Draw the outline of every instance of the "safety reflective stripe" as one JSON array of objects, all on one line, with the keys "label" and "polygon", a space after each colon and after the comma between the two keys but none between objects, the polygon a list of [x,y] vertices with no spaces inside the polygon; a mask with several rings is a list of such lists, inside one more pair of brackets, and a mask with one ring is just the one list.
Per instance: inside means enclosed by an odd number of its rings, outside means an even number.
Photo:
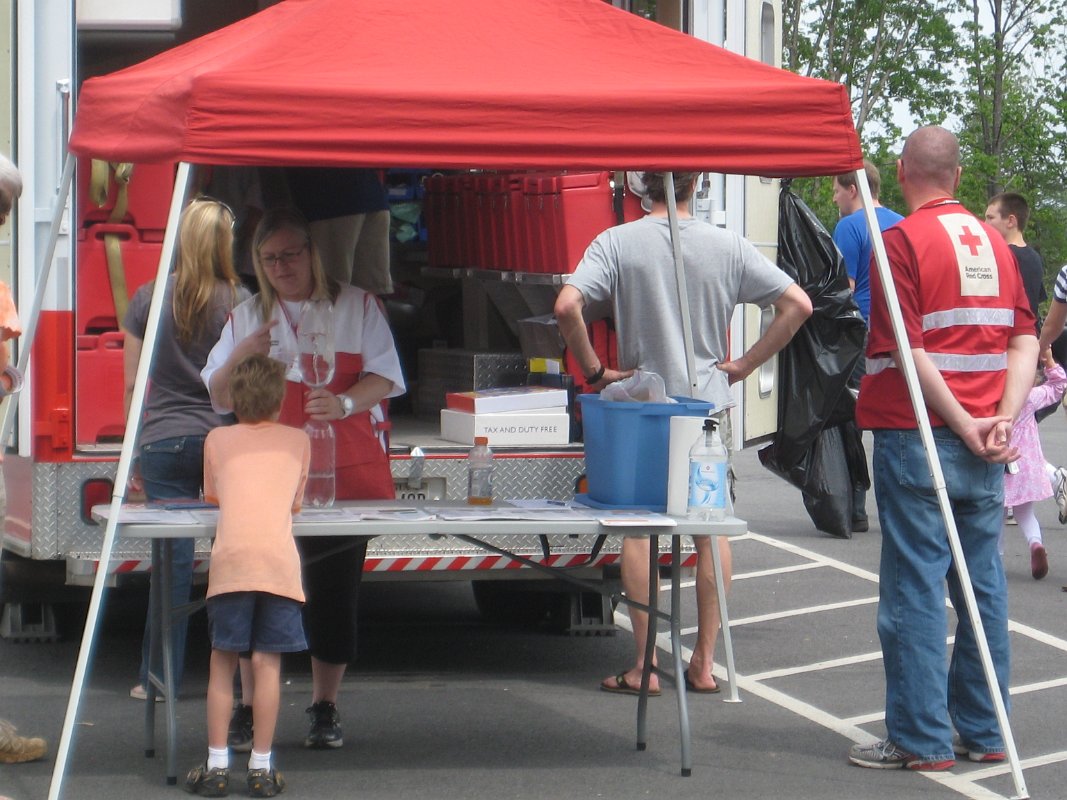
[{"label": "safety reflective stripe", "polygon": [[[1006,370],[1008,365],[1007,353],[974,355],[933,353],[927,351],[927,355],[940,372],[990,372]],[[873,358],[866,361],[867,374],[873,375],[891,368],[896,368],[892,358]]]},{"label": "safety reflective stripe", "polygon": [[930,313],[923,316],[922,321],[922,327],[924,331],[938,330],[960,325],[969,326],[987,325],[992,326],[1005,326],[1010,327],[1014,325],[1014,309],[1002,308],[955,308]]}]

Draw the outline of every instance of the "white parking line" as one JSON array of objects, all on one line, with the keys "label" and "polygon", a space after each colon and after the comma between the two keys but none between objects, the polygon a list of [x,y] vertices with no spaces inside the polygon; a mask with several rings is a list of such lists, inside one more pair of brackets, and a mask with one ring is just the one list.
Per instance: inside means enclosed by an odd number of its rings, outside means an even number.
[{"label": "white parking line", "polygon": [[[766,684],[770,680],[881,660],[880,651],[747,675],[736,673],[739,690],[768,701],[788,711],[837,733],[850,741],[863,744],[875,742],[878,738],[861,727],[884,719],[884,711],[842,718],[836,716]],[[804,558],[805,563],[735,575],[734,581],[768,577],[826,567],[878,584],[878,576],[872,572],[789,543],[749,531],[744,538]],[[1005,763],[959,773],[943,772],[922,772],[918,774],[972,800],[1006,800],[1003,796],[979,783],[1011,773],[1010,764]],[[831,603],[731,620],[731,628],[763,622],[877,603],[878,597],[866,597],[854,600]],[[1027,625],[1009,620],[1009,631],[1067,653],[1067,641]],[[1009,690],[1013,696],[1067,686],[1067,677],[1016,686]],[[1067,762],[1067,750],[1021,760],[1022,769],[1027,769]],[[617,610],[614,619],[620,627],[632,631],[627,613]],[[666,653],[670,653],[669,631],[657,636],[657,646]],[[715,678],[722,681],[727,678],[725,668],[717,664],[714,669]],[[682,647],[682,659],[688,663],[693,653],[689,648]],[[684,628],[682,635],[694,635],[697,628]],[[691,587],[695,582],[687,581],[680,586]],[[946,639],[950,645],[954,638],[950,636]]]}]

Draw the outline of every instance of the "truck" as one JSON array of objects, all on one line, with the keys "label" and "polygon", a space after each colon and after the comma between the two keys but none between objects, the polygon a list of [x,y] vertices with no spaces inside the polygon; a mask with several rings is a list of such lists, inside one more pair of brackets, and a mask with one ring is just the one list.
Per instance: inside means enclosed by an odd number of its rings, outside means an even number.
[{"label": "truck", "polygon": [[[119,539],[109,564],[99,563],[103,528],[91,519],[91,506],[110,501],[123,432],[121,307],[138,286],[154,276],[172,190],[174,164],[78,164],[69,201],[57,192],[79,86],[84,79],[118,69],[255,13],[271,2],[183,3],[179,0],[87,0],[15,4],[0,0],[0,25],[10,22],[11,80],[0,87],[12,100],[0,108],[0,144],[21,167],[27,180],[10,240],[0,241],[0,277],[12,283],[21,309],[30,308],[56,205],[63,205],[59,240],[31,355],[26,387],[17,398],[17,423],[5,450],[3,469],[7,495],[0,588],[0,636],[23,640],[50,639],[58,635],[51,604],[91,585],[98,570],[106,570],[110,586],[145,578],[150,561],[146,545]],[[428,163],[425,170],[398,169],[385,176],[397,203],[424,203],[414,241],[394,244],[394,269],[405,289],[386,301],[413,397],[394,404],[389,449],[397,497],[422,500],[461,499],[466,491],[466,447],[440,439],[435,404],[447,389],[481,388],[526,372],[518,323],[548,315],[568,268],[488,269],[468,252],[441,257],[434,241],[433,179],[442,173]],[[574,634],[611,630],[611,602],[546,582],[530,569],[462,543],[414,537],[409,541],[371,542],[365,568],[368,581],[459,580],[471,582],[480,609],[497,618],[549,619]],[[611,4],[777,67],[781,50],[778,0],[698,0],[646,3],[635,0],[612,0]],[[738,231],[775,259],[778,184],[769,177],[705,174],[693,209],[699,218]],[[498,447],[494,490],[500,498],[570,499],[585,471],[582,444]],[[735,388],[734,438],[740,447],[767,439],[777,428],[776,366],[772,360]],[[572,565],[577,573],[595,580],[614,580],[619,547],[608,544],[590,560],[591,542],[551,536],[529,556]],[[731,350],[739,355],[761,334],[773,312],[743,305],[730,323]],[[622,193],[622,173],[594,176],[605,185],[604,202],[612,205]],[[211,542],[198,541],[196,570],[206,574]],[[444,385],[458,363],[468,385]],[[441,318],[429,333],[410,322]],[[463,177],[475,185],[482,175],[473,171]]]}]

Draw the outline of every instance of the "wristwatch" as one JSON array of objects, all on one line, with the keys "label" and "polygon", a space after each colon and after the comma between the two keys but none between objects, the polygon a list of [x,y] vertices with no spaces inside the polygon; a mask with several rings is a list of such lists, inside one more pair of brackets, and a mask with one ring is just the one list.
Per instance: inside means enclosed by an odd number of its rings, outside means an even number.
[{"label": "wristwatch", "polygon": [[346,394],[342,393],[337,395],[341,405],[342,411],[342,419],[348,418],[355,411],[355,403],[352,397],[351,397]]}]

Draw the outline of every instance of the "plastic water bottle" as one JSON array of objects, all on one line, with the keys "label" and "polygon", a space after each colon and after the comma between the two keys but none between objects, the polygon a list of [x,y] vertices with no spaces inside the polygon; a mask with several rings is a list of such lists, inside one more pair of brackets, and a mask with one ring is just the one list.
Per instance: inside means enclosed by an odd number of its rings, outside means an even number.
[{"label": "plastic water bottle", "polygon": [[687,515],[690,519],[705,521],[719,521],[726,517],[729,504],[727,469],[727,451],[718,434],[716,420],[708,418],[704,423],[702,434],[690,449]]},{"label": "plastic water bottle", "polygon": [[319,420],[308,420],[303,429],[310,439],[310,461],[308,477],[305,488],[304,504],[311,507],[323,508],[332,506],[335,499],[335,459],[336,449],[335,436],[332,426],[327,422]]},{"label": "plastic water bottle", "polygon": [[475,445],[469,451],[467,460],[468,480],[468,503],[472,505],[490,505],[492,501],[492,488],[493,454],[488,445],[488,438],[484,436],[475,437]]}]

